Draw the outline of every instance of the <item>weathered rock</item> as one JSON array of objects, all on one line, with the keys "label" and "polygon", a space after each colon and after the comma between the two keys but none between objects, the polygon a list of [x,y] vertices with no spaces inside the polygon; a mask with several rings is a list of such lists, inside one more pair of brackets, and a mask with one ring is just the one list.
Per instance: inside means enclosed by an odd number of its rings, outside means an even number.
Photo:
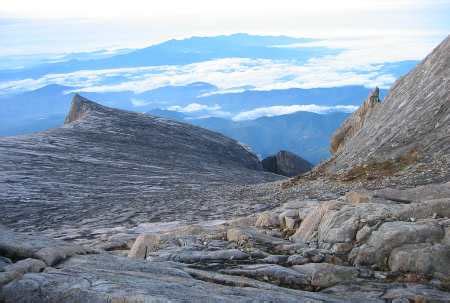
[{"label": "weathered rock", "polygon": [[386,300],[401,299],[406,299],[410,302],[419,302],[417,303],[426,302],[431,302],[446,303],[450,302],[450,298],[449,293],[436,289],[432,288],[429,286],[418,284],[409,284],[396,287],[392,287],[385,292],[381,298]]},{"label": "weathered rock", "polygon": [[234,269],[230,269],[222,270],[223,273],[234,275],[239,275],[248,277],[263,281],[274,283],[278,285],[284,286],[296,289],[308,289],[309,285],[305,275],[301,273],[291,269],[276,265],[262,264],[264,265],[252,265],[242,266]]},{"label": "weathered rock", "polygon": [[243,244],[244,243],[257,243],[271,247],[284,244],[290,243],[283,239],[273,237],[266,234],[260,232],[255,229],[249,228],[233,228],[227,230],[227,237],[228,241],[232,241]]},{"label": "weathered rock", "polygon": [[307,242],[312,241],[317,235],[317,230],[321,222],[323,216],[330,210],[338,207],[339,203],[335,201],[328,201],[330,202],[325,202],[311,211],[301,223],[300,227],[292,237],[292,239],[296,241]]},{"label": "weathered rock", "polygon": [[401,246],[392,250],[389,260],[389,266],[392,271],[409,272],[430,275],[435,275],[443,277],[450,277],[450,246],[439,244],[428,244],[409,244]]},{"label": "weathered rock", "polygon": [[368,241],[357,250],[354,264],[363,265],[376,265],[382,268],[386,266],[386,262],[392,250],[405,244],[428,243],[438,242],[443,238],[444,234],[443,229],[436,222],[430,221],[432,222],[417,222],[413,223],[407,222],[387,222],[380,226],[378,230],[372,232]]},{"label": "weathered rock", "polygon": [[270,255],[258,261],[262,262],[260,263],[272,264],[276,264],[280,265],[285,264],[288,260],[288,256],[286,255]]},{"label": "weathered rock", "polygon": [[207,251],[184,251],[180,253],[176,253],[171,255],[168,259],[179,262],[188,263],[195,263],[199,262],[201,263],[214,262],[218,262],[235,261],[249,259],[249,255],[237,249],[231,249],[227,250]]},{"label": "weathered rock", "polygon": [[310,262],[310,259],[306,257],[303,255],[291,255],[287,260],[290,265],[302,265]]},{"label": "weathered rock", "polygon": [[39,259],[45,262],[47,265],[52,266],[68,257],[79,254],[93,253],[93,250],[77,245],[71,244],[66,242],[45,237],[20,233],[16,233],[10,230],[6,229],[0,227],[0,254],[13,259],[19,259],[32,258]]},{"label": "weathered rock", "polygon": [[0,273],[0,287],[14,280],[14,279],[18,279],[22,277],[26,273],[30,272],[35,273],[42,271],[46,266],[46,265],[43,261],[35,259],[27,258],[28,259],[21,260],[13,264],[10,264],[4,267],[4,271]]},{"label": "weathered rock", "polygon": [[293,153],[286,151],[279,151],[276,155],[270,156],[262,160],[262,163],[264,170],[277,174],[290,177],[298,175],[306,172],[312,169],[313,165],[307,161]]},{"label": "weathered rock", "polygon": [[437,218],[450,217],[450,198],[442,198],[440,199],[427,200],[417,203],[413,203],[406,206],[403,209],[396,213],[396,217],[402,220],[406,220],[410,218],[418,219],[433,218],[431,217]]},{"label": "weathered rock", "polygon": [[132,247],[128,255],[128,257],[133,258],[138,258],[145,259],[148,255],[150,252],[158,250],[161,239],[160,235],[154,234],[143,234],[138,237]]},{"label": "weathered rock", "polygon": [[360,229],[359,229],[356,235],[356,241],[360,243],[366,241],[372,232],[372,228],[367,225],[365,225]]},{"label": "weathered rock", "polygon": [[277,214],[269,212],[265,212],[265,213],[260,214],[257,219],[255,225],[257,227],[277,227],[280,225],[280,221]]},{"label": "weathered rock", "polygon": [[307,264],[301,265],[296,265],[291,268],[299,272],[308,278],[312,286],[320,288],[324,288],[332,286],[339,283],[344,282],[354,281],[358,276],[358,270],[355,268],[324,263],[311,263]]},{"label": "weathered rock", "polygon": [[[190,302],[248,302],[249,298],[256,301],[276,302],[345,302],[331,295],[318,294],[282,288],[264,283],[253,282],[249,286],[249,280],[222,276],[207,279],[206,273],[201,274],[190,269],[184,271],[184,267],[172,262],[148,262],[105,254],[76,256],[64,261],[57,269],[49,268],[43,273],[29,273],[24,275],[22,279],[11,282],[0,289],[0,301],[7,303],[42,302],[64,302],[68,303],[89,302],[101,303],[114,302],[148,302],[152,301],[165,302],[185,301]],[[298,285],[302,281],[300,273],[282,268],[268,271],[273,274],[277,273],[280,280]],[[237,285],[232,287],[204,281],[223,281]],[[292,275],[285,276],[284,269]]]},{"label": "weathered rock", "polygon": [[4,271],[4,267],[9,265],[13,263],[12,262],[10,259],[3,257],[0,256],[0,272],[3,271]]},{"label": "weathered rock", "polygon": [[345,199],[349,202],[353,204],[366,203],[370,201],[371,197],[368,193],[358,192],[353,191],[351,192],[350,192],[345,195]]},{"label": "weathered rock", "polygon": [[321,293],[340,295],[344,294],[349,301],[356,298],[377,299],[381,300],[383,302],[402,302],[437,302],[442,303],[450,301],[448,293],[426,285],[409,283],[410,284],[389,283],[391,284],[369,281],[364,281],[360,283],[348,283],[340,284],[324,289]]},{"label": "weathered rock", "polygon": [[450,182],[439,184],[431,184],[424,186],[418,186],[413,188],[403,189],[388,188],[380,189],[373,192],[375,196],[394,201],[410,203],[419,203],[423,202],[427,200],[431,200],[447,198],[450,196]]}]

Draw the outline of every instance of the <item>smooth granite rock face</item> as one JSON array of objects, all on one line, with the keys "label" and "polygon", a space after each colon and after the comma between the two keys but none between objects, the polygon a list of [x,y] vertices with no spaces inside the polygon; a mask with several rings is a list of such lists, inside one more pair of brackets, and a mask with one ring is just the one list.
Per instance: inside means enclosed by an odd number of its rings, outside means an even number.
[{"label": "smooth granite rock face", "polygon": [[225,198],[240,191],[239,186],[282,179],[283,177],[264,172],[257,157],[235,141],[213,132],[186,124],[142,114],[107,108],[76,95],[64,126],[44,132],[22,136],[0,138],[0,213],[9,215],[0,216],[0,223],[25,231],[46,230],[54,236],[70,239],[85,239],[88,233],[97,238],[102,233],[94,231],[121,226],[135,227],[139,223],[182,220],[188,221],[217,218],[228,218],[236,215],[254,213],[257,202],[251,196],[244,205],[241,197]]},{"label": "smooth granite rock face", "polygon": [[313,167],[313,165],[307,161],[297,155],[287,151],[280,151],[275,155],[267,157],[261,161],[264,169],[265,170],[277,174],[285,176],[290,177],[296,176],[311,170]]},{"label": "smooth granite rock face", "polygon": [[349,117],[333,138],[331,149],[335,153],[332,161],[327,164],[327,168],[330,172],[337,173],[347,172],[353,168],[352,174],[361,173],[365,168],[375,170],[400,170],[407,166],[423,164],[415,169],[425,173],[427,170],[448,171],[450,167],[450,100],[450,35],[412,71],[397,81],[390,90],[388,95],[382,102],[378,102],[377,90],[372,94],[359,110]]}]

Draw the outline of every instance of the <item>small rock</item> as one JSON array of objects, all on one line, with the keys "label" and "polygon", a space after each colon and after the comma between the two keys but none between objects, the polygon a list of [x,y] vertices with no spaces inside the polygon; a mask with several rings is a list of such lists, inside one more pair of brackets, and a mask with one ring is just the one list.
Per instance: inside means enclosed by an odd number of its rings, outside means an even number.
[{"label": "small rock", "polygon": [[302,265],[310,262],[310,260],[302,255],[292,255],[288,257],[287,262],[291,265]]},{"label": "small rock", "polygon": [[128,257],[133,258],[138,258],[145,259],[151,251],[152,252],[158,250],[159,246],[161,240],[159,235],[153,234],[142,234],[137,238],[130,251],[128,255]]},{"label": "small rock", "polygon": [[369,194],[360,192],[350,191],[352,192],[348,192],[345,196],[346,201],[351,202],[349,203],[356,204],[365,203],[369,202],[371,197]]}]

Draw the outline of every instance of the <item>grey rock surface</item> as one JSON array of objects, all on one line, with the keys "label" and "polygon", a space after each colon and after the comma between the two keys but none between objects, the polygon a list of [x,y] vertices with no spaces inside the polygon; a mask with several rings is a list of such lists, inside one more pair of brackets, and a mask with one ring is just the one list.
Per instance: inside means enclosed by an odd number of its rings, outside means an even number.
[{"label": "grey rock surface", "polygon": [[334,157],[327,165],[327,169],[333,173],[343,173],[353,169],[352,174],[361,173],[364,169],[379,170],[389,174],[388,170],[401,170],[408,166],[414,166],[414,173],[418,176],[425,172],[431,177],[432,173],[438,175],[449,171],[450,163],[450,35],[444,41],[413,70],[396,82],[390,90],[386,98],[379,104],[376,92],[365,102],[363,106],[350,117],[337,132],[333,140],[332,149],[335,153]]},{"label": "grey rock surface", "polygon": [[272,156],[269,156],[262,160],[262,166],[266,171],[285,176],[290,177],[296,176],[311,170],[313,167],[313,165],[299,156],[293,153],[286,151],[281,151],[276,154]]},{"label": "grey rock surface", "polygon": [[64,126],[41,133],[21,136],[0,138],[0,213],[9,215],[0,217],[0,222],[21,231],[46,231],[53,236],[69,239],[85,239],[89,233],[93,237],[98,237],[94,230],[124,226],[135,226],[142,222],[183,220],[191,221],[217,217],[225,218],[241,214],[248,214],[255,211],[253,198],[243,205],[240,197],[226,198],[241,190],[237,186],[278,180],[283,177],[261,171],[262,167],[257,157],[235,141],[213,132],[187,124],[141,114],[112,109],[92,102],[76,95]]}]

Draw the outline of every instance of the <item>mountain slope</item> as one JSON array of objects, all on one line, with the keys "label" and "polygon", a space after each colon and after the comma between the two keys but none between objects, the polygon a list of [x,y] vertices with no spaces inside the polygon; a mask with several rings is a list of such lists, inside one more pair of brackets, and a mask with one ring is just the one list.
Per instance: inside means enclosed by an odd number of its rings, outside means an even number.
[{"label": "mountain slope", "polygon": [[[217,209],[219,205],[215,203],[214,193],[206,198],[207,187],[255,183],[280,179],[280,177],[263,171],[258,159],[235,141],[213,132],[194,126],[152,116],[113,109],[94,103],[75,95],[65,126],[44,132],[30,135],[0,138],[0,187],[1,213],[7,212],[15,215],[1,218],[1,223],[12,223],[27,229],[37,225],[42,229],[52,226],[73,224],[83,226],[83,219],[96,218],[98,224],[113,225],[120,217],[127,222],[148,221],[152,218],[160,220],[165,217],[181,219],[214,215],[215,211],[199,213],[200,205]],[[42,222],[43,210],[47,219]]]},{"label": "mountain slope", "polygon": [[[383,102],[374,104],[371,110],[365,114],[362,125],[359,130],[349,133],[345,139],[345,143],[340,146],[330,166],[332,171],[354,168],[364,164],[377,165],[392,161],[396,164],[412,165],[427,164],[429,169],[448,170],[450,157],[450,35],[411,72],[397,81]],[[358,111],[349,117],[349,121],[357,119]]]}]

